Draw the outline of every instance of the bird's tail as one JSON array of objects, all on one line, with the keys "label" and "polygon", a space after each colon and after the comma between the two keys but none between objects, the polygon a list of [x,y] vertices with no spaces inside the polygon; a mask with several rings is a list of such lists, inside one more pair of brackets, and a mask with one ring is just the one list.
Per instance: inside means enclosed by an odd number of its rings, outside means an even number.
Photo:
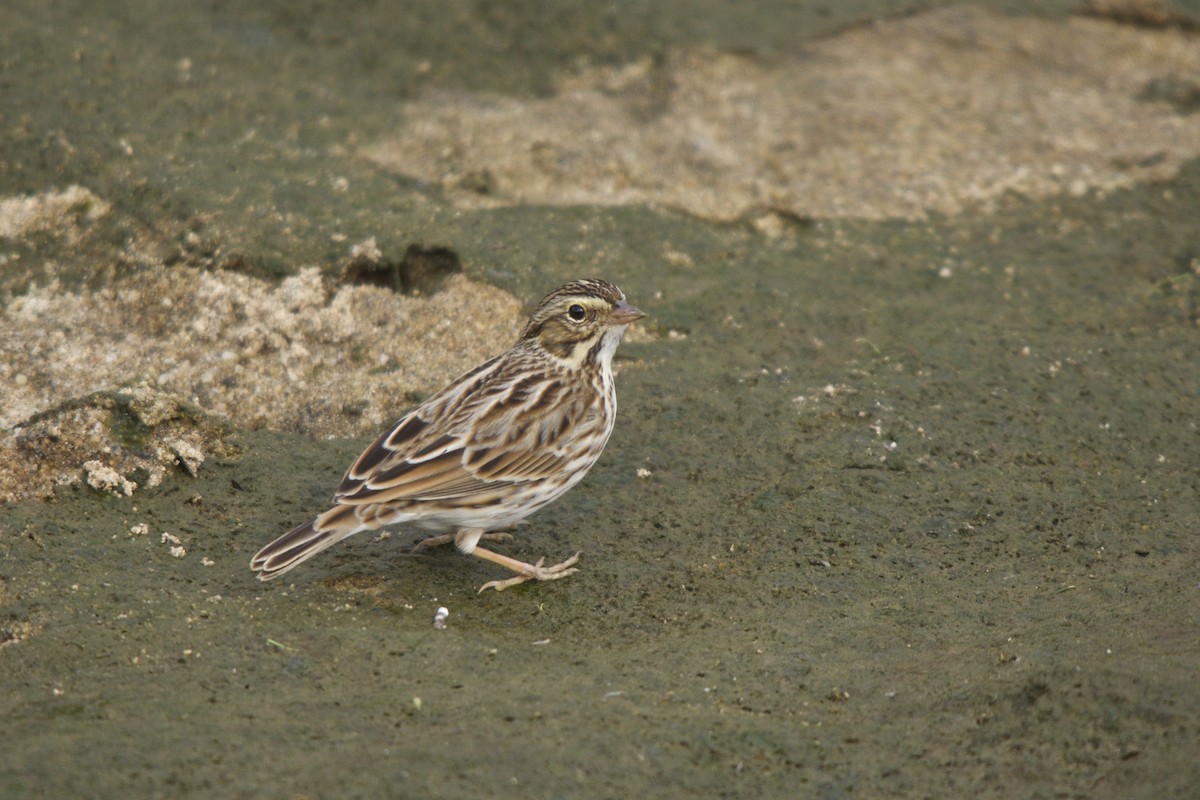
[{"label": "bird's tail", "polygon": [[257,572],[259,580],[268,580],[286,572],[320,552],[354,534],[367,529],[355,512],[355,507],[339,505],[292,529],[261,549],[251,560],[250,567]]}]

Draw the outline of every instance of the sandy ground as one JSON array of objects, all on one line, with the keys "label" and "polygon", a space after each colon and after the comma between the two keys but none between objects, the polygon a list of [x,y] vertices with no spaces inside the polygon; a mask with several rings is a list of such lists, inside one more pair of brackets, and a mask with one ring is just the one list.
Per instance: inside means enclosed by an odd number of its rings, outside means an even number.
[{"label": "sandy ground", "polygon": [[[1196,23],[1185,4],[1068,4],[946,6],[916,13],[902,2],[819,7],[702,3],[626,9],[414,5],[401,20],[376,9],[262,4],[249,9],[7,8],[0,12],[5,108],[0,136],[0,541],[1,797],[747,796],[892,797],[1190,797],[1199,782],[1200,468],[1200,182]],[[319,509],[371,433],[451,376],[510,342],[528,305],[557,282],[586,274],[613,278],[651,319],[620,351],[621,418],[604,458],[583,484],[521,529],[506,551],[525,559],[583,551],[580,573],[562,582],[476,596],[490,569],[449,551],[409,555],[412,532],[361,536],[271,585],[253,581],[246,562],[261,544]],[[403,293],[412,245],[452,250],[462,269]]]},{"label": "sandy ground", "polygon": [[1174,175],[1183,161],[1200,155],[1200,130],[1165,94],[1173,78],[1200,73],[1200,52],[1192,35],[1168,30],[1153,33],[1095,18],[1039,19],[998,15],[964,5],[862,27],[770,60],[707,50],[675,52],[618,67],[586,67],[562,78],[549,98],[530,100],[461,92],[435,92],[403,106],[405,123],[393,138],[367,149],[370,157],[389,169],[442,185],[450,199],[466,208],[527,204],[653,204],[717,220],[751,218],[774,211],[801,218],[920,218],[933,211],[951,215],[971,206],[988,207],[1008,191],[1032,197],[1099,191]]}]

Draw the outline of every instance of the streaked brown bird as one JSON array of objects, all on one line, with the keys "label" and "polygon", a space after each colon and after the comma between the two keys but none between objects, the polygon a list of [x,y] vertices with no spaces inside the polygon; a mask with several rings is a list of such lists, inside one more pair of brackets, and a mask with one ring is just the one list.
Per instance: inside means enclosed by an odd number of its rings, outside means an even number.
[{"label": "streaked brown bird", "polygon": [[557,580],[575,572],[579,553],[556,565],[529,564],[478,546],[479,540],[512,538],[496,530],[512,527],[577,484],[599,458],[614,427],[617,404],[611,360],[628,326],[644,317],[612,282],[583,278],[553,290],[539,303],[513,347],[467,372],[408,413],[363,452],[345,474],[331,508],[266,545],[250,561],[260,580],[275,578],[354,533],[407,522],[438,534],[419,543],[417,549],[453,542],[460,552],[491,561],[516,573],[515,577],[490,581],[479,588],[501,590],[529,580]]}]

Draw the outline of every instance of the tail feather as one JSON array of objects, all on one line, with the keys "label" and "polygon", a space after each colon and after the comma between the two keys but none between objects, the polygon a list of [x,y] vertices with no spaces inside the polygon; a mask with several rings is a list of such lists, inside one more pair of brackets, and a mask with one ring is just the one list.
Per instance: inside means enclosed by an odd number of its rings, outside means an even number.
[{"label": "tail feather", "polygon": [[250,568],[257,572],[260,580],[268,580],[278,576],[346,538],[367,528],[354,513],[354,508],[346,506],[337,506],[292,529],[264,547],[251,559]]}]

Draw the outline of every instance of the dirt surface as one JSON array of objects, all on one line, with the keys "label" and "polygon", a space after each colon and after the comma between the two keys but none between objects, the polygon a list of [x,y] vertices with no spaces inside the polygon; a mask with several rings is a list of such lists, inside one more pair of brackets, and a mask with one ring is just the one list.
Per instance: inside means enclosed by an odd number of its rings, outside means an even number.
[{"label": "dirt surface", "polygon": [[[758,75],[852,41],[872,65],[958,17],[1035,32],[1104,25],[1110,36],[1198,52],[1193,6],[1129,2],[1099,18],[1063,18],[1083,5],[1000,3],[907,15],[921,4],[696,4],[574,9],[414,4],[404,16],[370,5],[144,6],[15,4],[0,11],[0,292],[4,292],[0,470],[54,487],[50,497],[0,508],[0,797],[764,797],[1191,797],[1200,781],[1200,563],[1194,531],[1200,530],[1200,161],[1173,149],[1156,162],[1105,161],[1120,180],[1014,191],[920,215],[871,213],[887,181],[840,184],[848,209],[827,216],[786,207],[715,221],[662,202],[466,206],[438,179],[379,166],[375,148],[403,131],[413,107],[449,93],[472,102],[550,103],[569,81],[712,53]],[[449,551],[408,554],[413,532],[359,536],[270,585],[254,581],[247,562],[257,547],[321,508],[375,425],[508,340],[528,305],[558,282],[585,274],[612,278],[649,317],[644,333],[620,349],[620,420],[605,455],[586,480],[499,547],[523,559],[583,552],[579,574],[560,582],[476,595],[495,570]],[[1096,96],[1114,90],[1113,124],[1132,125],[1129,108],[1189,136],[1198,124],[1196,75],[1148,68],[1144,81],[1107,84],[1093,63]],[[363,267],[394,268],[414,243],[453,250],[465,273],[405,295],[360,280]],[[961,173],[915,149],[888,156],[957,188]],[[999,52],[996,84],[1049,68],[1011,69],[1012,41],[990,38],[969,59]],[[945,112],[941,102],[917,95],[903,108],[915,125]],[[845,153],[877,154],[877,135],[846,129]],[[384,360],[362,355],[387,338]]]}]

